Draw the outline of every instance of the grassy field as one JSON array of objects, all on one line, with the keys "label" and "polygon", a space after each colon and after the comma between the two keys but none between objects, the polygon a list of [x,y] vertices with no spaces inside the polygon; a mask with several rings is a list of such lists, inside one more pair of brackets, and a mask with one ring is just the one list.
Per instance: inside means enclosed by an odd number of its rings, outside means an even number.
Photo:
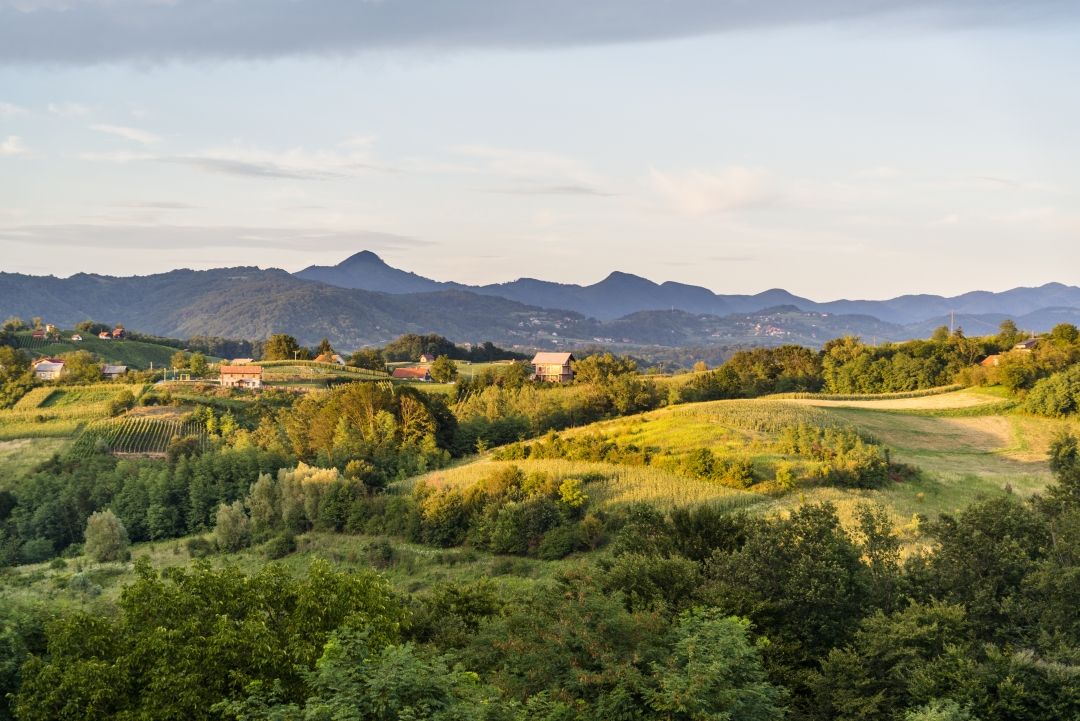
[{"label": "grassy field", "polygon": [[0,440],[0,489],[5,488],[8,482],[25,475],[36,466],[52,457],[55,453],[60,453],[70,445],[71,440],[67,438],[21,438],[12,440]]},{"label": "grassy field", "polygon": [[117,383],[101,383],[86,386],[46,387],[33,389],[10,409],[0,410],[0,440],[10,440],[24,438],[57,438],[74,436],[89,422],[109,417],[112,402],[126,391],[138,398],[148,386]]},{"label": "grassy field", "polygon": [[[428,483],[462,485],[476,481],[501,464],[516,463],[526,470],[541,470],[559,477],[590,477],[585,489],[601,507],[642,500],[664,507],[712,502],[768,513],[784,513],[807,502],[830,501],[837,505],[843,518],[850,522],[859,503],[883,504],[911,542],[921,537],[917,515],[933,518],[942,513],[955,511],[990,494],[1010,492],[1027,497],[1052,481],[1046,458],[1051,439],[1064,429],[1077,430],[1077,423],[1029,416],[1003,407],[1000,391],[979,389],[939,392],[918,397],[883,397],[858,401],[823,398],[789,398],[715,402],[681,405],[565,431],[563,438],[598,433],[621,446],[632,444],[652,451],[654,461],[650,466],[628,466],[561,460],[494,461],[486,458],[423,476]],[[869,490],[805,484],[784,493],[768,481],[778,462],[792,460],[774,452],[774,434],[785,424],[800,422],[818,426],[849,426],[887,446],[895,461],[918,467],[914,477]],[[698,448],[708,448],[716,454],[749,457],[763,482],[743,491],[679,475],[679,459]],[[406,491],[416,479],[400,486]]]}]

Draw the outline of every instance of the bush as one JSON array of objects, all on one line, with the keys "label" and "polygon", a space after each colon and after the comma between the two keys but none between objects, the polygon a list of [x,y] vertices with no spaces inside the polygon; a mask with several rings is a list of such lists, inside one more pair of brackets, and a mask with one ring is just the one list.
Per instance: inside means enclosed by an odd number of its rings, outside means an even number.
[{"label": "bush", "polygon": [[197,536],[187,539],[185,544],[187,552],[191,558],[205,558],[213,552],[213,545],[205,538],[201,536]]},{"label": "bush", "polygon": [[574,526],[564,525],[551,530],[544,535],[537,547],[537,556],[544,560],[557,560],[565,557],[574,551],[578,544],[578,535],[577,530]]},{"label": "bush", "polygon": [[107,509],[91,515],[88,519],[84,535],[85,539],[84,547],[86,555],[96,562],[120,561],[130,559],[128,534],[118,517],[111,510]]},{"label": "bush", "polygon": [[369,543],[366,550],[368,563],[373,567],[379,569],[385,569],[393,565],[396,559],[396,554],[391,544],[385,540],[379,540]]},{"label": "bush", "polygon": [[231,504],[221,503],[217,511],[214,532],[214,536],[217,547],[225,552],[236,552],[250,545],[251,537],[251,523],[242,501],[237,500]]},{"label": "bush", "polygon": [[42,538],[38,538],[25,542],[20,549],[18,555],[20,563],[27,564],[39,563],[47,560],[55,554],[55,550],[52,541]]},{"label": "bush", "polygon": [[269,560],[277,560],[285,557],[295,552],[297,547],[295,536],[289,533],[285,533],[274,537],[263,546],[263,555]]}]

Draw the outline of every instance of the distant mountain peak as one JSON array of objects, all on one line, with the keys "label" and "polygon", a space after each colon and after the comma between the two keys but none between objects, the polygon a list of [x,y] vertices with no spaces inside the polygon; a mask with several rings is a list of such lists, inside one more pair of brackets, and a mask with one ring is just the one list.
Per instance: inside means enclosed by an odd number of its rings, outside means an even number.
[{"label": "distant mountain peak", "polygon": [[369,265],[376,265],[385,266],[387,265],[383,259],[373,251],[367,250],[362,250],[350,256],[338,264],[338,267],[350,266],[362,264]]}]

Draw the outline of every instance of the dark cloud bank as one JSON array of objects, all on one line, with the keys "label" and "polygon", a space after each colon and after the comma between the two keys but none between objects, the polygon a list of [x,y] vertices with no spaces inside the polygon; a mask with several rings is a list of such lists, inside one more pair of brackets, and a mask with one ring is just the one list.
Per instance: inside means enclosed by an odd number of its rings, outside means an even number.
[{"label": "dark cloud bank", "polygon": [[177,60],[266,58],[310,54],[344,54],[383,49],[521,48],[625,42],[703,35],[744,28],[813,24],[860,20],[900,26],[933,27],[1011,26],[1022,23],[1048,24],[1080,16],[1080,2],[1067,0],[226,0],[0,0],[0,63],[35,63],[159,62]]}]

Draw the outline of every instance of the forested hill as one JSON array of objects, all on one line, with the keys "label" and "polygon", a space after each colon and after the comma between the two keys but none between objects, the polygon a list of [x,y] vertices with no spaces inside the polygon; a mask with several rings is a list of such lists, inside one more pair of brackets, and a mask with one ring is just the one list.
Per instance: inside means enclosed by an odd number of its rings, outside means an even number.
[{"label": "forested hill", "polygon": [[[303,279],[282,270],[239,267],[197,271],[183,269],[155,275],[126,277],[78,274],[67,279],[0,273],[0,316],[38,317],[66,328],[85,320],[124,324],[130,330],[170,337],[213,336],[257,340],[282,331],[309,345],[328,337],[335,346],[348,350],[367,345],[381,345],[404,333],[435,333],[459,342],[492,341],[506,347],[579,347],[598,344],[610,347],[703,347],[726,348],[794,343],[817,348],[829,339],[850,334],[881,341],[928,337],[932,328],[949,322],[948,315],[905,326],[865,314],[812,311],[790,303],[723,315],[692,312],[671,308],[638,311],[604,321],[612,306],[600,303],[593,312],[551,309],[473,290],[441,286],[433,292],[396,293],[344,287]],[[1015,318],[1022,329],[1040,331],[1062,322],[1080,322],[1080,310],[1058,306]],[[1005,314],[957,315],[953,320],[971,333],[994,332]],[[627,289],[642,286],[629,276],[618,279]],[[383,289],[393,286],[392,270],[380,283]],[[406,274],[417,288],[423,286],[416,275]],[[779,292],[770,296],[782,299],[791,295]]]},{"label": "forested hill", "polygon": [[588,285],[565,284],[530,278],[483,286],[437,281],[390,266],[376,254],[362,250],[334,266],[310,266],[296,276],[343,287],[401,293],[456,289],[496,296],[539,307],[569,309],[600,320],[611,320],[640,311],[677,309],[690,313],[723,316],[734,314],[752,314],[778,305],[792,305],[805,312],[872,316],[886,322],[904,326],[932,322],[936,325],[953,313],[980,327],[978,332],[991,332],[1004,317],[1011,317],[1026,328],[1025,318],[1034,330],[1046,331],[1056,323],[1042,323],[1042,317],[1050,309],[1069,309],[1074,320],[1080,316],[1080,287],[1051,283],[1032,288],[1022,287],[1001,292],[975,291],[952,297],[925,294],[901,296],[885,300],[839,300],[820,302],[800,297],[782,289],[771,289],[753,295],[719,294],[705,288],[671,281],[660,283],[628,273],[614,271],[601,281]]}]

